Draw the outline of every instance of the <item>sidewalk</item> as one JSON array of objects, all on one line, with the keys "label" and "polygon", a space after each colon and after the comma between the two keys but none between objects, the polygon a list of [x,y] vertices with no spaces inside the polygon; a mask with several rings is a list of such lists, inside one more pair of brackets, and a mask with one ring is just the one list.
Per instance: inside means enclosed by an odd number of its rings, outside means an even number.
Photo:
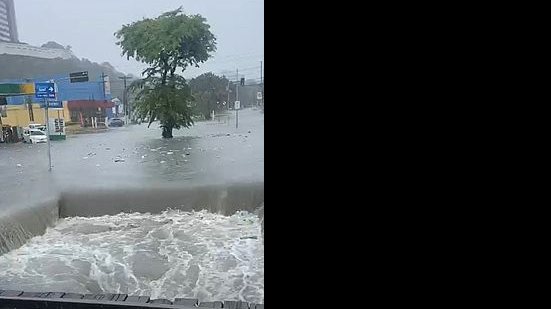
[{"label": "sidewalk", "polygon": [[106,127],[96,128],[87,127],[73,126],[68,126],[64,129],[66,130],[66,135],[82,134],[86,134],[101,133],[106,132],[110,129]]}]

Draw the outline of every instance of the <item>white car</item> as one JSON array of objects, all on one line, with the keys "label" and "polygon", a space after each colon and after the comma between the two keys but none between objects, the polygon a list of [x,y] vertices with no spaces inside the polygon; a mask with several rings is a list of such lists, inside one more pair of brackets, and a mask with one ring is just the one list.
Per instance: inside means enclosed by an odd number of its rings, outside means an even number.
[{"label": "white car", "polygon": [[40,130],[36,129],[29,129],[24,131],[23,136],[24,142],[33,144],[34,143],[46,143],[48,139],[46,133]]},{"label": "white car", "polygon": [[31,130],[35,129],[38,130],[44,131],[46,130],[46,126],[41,124],[36,124],[32,123],[34,124],[29,124],[29,127],[27,127]]}]

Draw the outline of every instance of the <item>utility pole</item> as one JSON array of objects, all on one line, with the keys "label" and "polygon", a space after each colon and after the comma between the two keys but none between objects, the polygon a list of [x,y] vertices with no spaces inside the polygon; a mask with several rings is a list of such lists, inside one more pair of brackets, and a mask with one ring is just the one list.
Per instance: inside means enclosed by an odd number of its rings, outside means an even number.
[{"label": "utility pole", "polygon": [[52,168],[51,161],[51,151],[50,132],[49,112],[49,101],[46,97],[45,99],[45,113],[47,137],[48,149],[48,163],[49,161],[48,167],[48,169],[51,173]]},{"label": "utility pole", "polygon": [[3,131],[2,114],[2,109],[4,105],[0,105],[0,142],[3,142],[4,140],[3,133],[4,135]]},{"label": "utility pole", "polygon": [[108,76],[103,73],[105,72],[102,72],[101,76],[102,80],[102,84],[103,94],[104,100],[106,100],[105,87],[105,77]]},{"label": "utility pole", "polygon": [[[236,101],[239,101],[239,84],[240,84],[239,80],[238,69],[236,69],[236,77],[237,75],[236,81],[237,79],[236,86]],[[235,104],[234,102],[234,107],[236,111],[236,128],[238,128],[238,108],[235,108]]]},{"label": "utility pole", "polygon": [[231,92],[230,86],[230,82],[228,78],[227,94],[227,99],[226,104],[227,104],[226,108],[229,108],[230,102],[230,90]]},{"label": "utility pole", "polygon": [[119,77],[119,79],[123,79],[124,81],[123,101],[124,106],[125,120],[125,126],[128,125],[129,109],[127,101],[127,80],[131,78],[127,76],[122,76],[124,77]]},{"label": "utility pole", "polygon": [[261,91],[262,95],[261,100],[261,106],[263,106],[264,94],[263,76],[263,66],[262,68],[263,61],[260,61],[260,67],[261,83]]}]

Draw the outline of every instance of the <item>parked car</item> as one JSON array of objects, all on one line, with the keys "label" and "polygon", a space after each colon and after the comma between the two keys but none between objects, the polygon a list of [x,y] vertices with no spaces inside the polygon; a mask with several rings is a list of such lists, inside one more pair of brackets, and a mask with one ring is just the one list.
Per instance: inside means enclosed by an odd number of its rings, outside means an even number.
[{"label": "parked car", "polygon": [[46,126],[41,124],[37,124],[31,123],[33,124],[29,124],[29,129],[34,129],[44,131],[46,130]]},{"label": "parked car", "polygon": [[41,130],[37,129],[25,129],[23,133],[23,140],[24,142],[33,144],[34,143],[45,143],[49,140],[45,132]]},{"label": "parked car", "polygon": [[111,127],[122,127],[124,125],[124,121],[122,119],[118,118],[114,118],[110,120],[109,125]]}]

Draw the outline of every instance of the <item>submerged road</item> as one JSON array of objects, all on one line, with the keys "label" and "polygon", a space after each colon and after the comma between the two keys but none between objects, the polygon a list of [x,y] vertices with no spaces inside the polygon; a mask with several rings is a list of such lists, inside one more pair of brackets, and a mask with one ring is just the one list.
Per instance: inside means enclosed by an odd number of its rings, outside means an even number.
[{"label": "submerged road", "polygon": [[235,113],[231,111],[229,121],[224,122],[213,121],[199,122],[189,129],[174,130],[174,139],[161,139],[161,130],[156,122],[149,128],[144,124],[111,129],[104,133],[74,135],[68,136],[66,141],[52,141],[52,172],[48,172],[47,144],[0,144],[0,213],[10,207],[27,204],[56,195],[62,191],[104,189],[114,190],[131,188],[162,188],[168,186],[179,186],[264,181],[264,115],[260,110],[246,109],[239,112],[239,128],[235,129]]}]

